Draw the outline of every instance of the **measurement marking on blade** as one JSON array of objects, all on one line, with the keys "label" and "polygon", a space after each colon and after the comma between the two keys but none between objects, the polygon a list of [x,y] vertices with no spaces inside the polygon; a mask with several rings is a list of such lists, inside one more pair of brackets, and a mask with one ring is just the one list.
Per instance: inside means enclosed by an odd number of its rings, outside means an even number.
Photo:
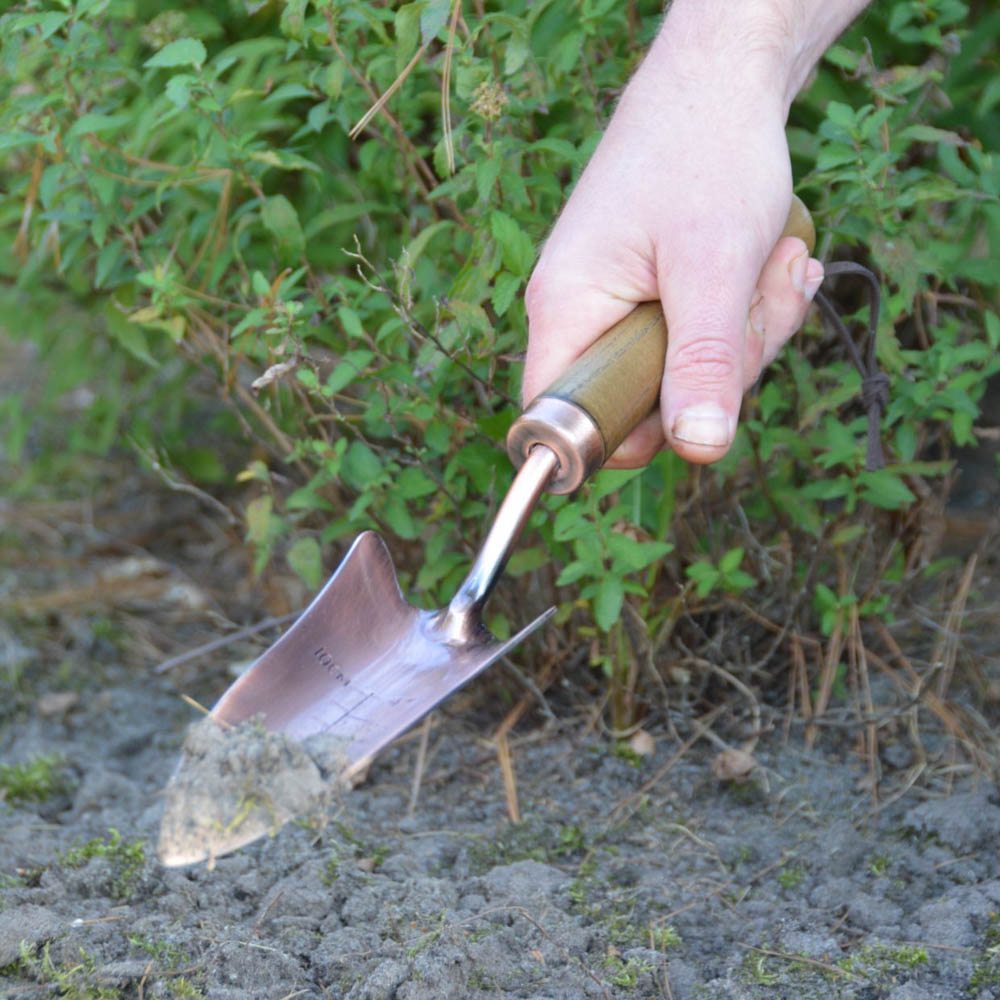
[{"label": "measurement marking on blade", "polygon": [[[418,699],[414,697],[397,695],[391,696],[355,686],[352,691],[361,698],[353,707],[345,710],[342,718],[350,716],[352,712],[366,700],[371,699],[381,702],[386,706],[392,708],[411,703]],[[352,678],[345,675],[342,669],[332,655],[326,651],[325,647],[320,646],[311,653],[313,657],[327,672],[331,677],[347,687],[353,684]],[[338,703],[334,702],[338,708],[343,708]]]},{"label": "measurement marking on blade", "polygon": [[342,683],[346,685],[351,684],[351,679],[345,676],[343,672],[332,655],[327,652],[324,647],[320,646],[312,654],[319,664],[326,669],[329,674]]}]

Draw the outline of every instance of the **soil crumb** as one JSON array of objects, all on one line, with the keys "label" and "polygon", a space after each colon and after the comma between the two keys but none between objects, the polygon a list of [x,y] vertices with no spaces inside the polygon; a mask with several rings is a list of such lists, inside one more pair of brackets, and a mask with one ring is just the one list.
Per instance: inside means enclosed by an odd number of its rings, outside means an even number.
[{"label": "soil crumb", "polygon": [[165,866],[179,866],[207,860],[211,868],[215,859],[265,835],[271,835],[294,817],[322,818],[340,786],[347,759],[338,740],[316,735],[304,743],[283,733],[270,731],[257,719],[226,727],[210,716],[188,727],[180,761],[165,791],[165,808],[160,830],[158,853]]}]

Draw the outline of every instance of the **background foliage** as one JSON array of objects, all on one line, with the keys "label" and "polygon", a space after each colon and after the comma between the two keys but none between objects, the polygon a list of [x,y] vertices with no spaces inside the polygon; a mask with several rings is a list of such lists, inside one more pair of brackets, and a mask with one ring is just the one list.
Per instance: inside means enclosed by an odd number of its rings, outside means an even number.
[{"label": "background foliage", "polygon": [[[389,537],[407,593],[431,607],[449,600],[512,473],[501,443],[514,415],[526,328],[520,295],[541,241],[662,14],[658,3],[570,0],[374,3],[338,0],[142,4],[141,0],[24,0],[0,15],[0,294],[7,334],[34,342],[48,379],[40,413],[17,391],[0,400],[7,461],[16,468],[15,493],[47,481],[68,490],[88,456],[122,448],[221,499],[243,519],[256,573],[294,571],[314,589],[359,529],[375,526]],[[866,473],[858,376],[819,324],[808,326],[747,401],[733,453],[712,470],[691,470],[667,453],[642,474],[602,473],[579,497],[544,500],[490,608],[491,626],[502,636],[550,603],[561,609],[540,661],[604,676],[615,728],[639,719],[654,694],[693,704],[715,685],[785,678],[790,655],[802,688],[789,697],[807,715],[837,697],[839,678],[860,678],[850,642],[867,620],[891,622],[921,580],[954,571],[926,543],[925,521],[946,492],[955,446],[969,446],[988,377],[997,371],[1000,225],[1000,12],[989,2],[895,0],[876,4],[829,54],[793,110],[789,131],[799,189],[817,218],[824,256],[851,256],[879,269],[886,293],[877,349],[894,387],[884,426],[890,467]],[[849,313],[863,300],[845,281],[832,292]]]}]

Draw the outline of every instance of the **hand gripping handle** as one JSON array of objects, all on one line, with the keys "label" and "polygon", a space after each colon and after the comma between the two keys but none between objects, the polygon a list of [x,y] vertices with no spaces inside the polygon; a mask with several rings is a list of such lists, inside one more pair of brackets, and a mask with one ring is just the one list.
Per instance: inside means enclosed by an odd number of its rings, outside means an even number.
[{"label": "hand gripping handle", "polygon": [[[595,342],[551,385],[534,400],[512,426],[507,437],[508,454],[518,469],[534,446],[542,443],[556,453],[560,463],[547,489],[554,493],[568,493],[579,487],[586,478],[599,468],[657,403],[663,375],[667,343],[667,331],[660,302],[642,303]],[[813,252],[816,238],[814,224],[804,204],[794,195],[782,236],[799,236]]]}]

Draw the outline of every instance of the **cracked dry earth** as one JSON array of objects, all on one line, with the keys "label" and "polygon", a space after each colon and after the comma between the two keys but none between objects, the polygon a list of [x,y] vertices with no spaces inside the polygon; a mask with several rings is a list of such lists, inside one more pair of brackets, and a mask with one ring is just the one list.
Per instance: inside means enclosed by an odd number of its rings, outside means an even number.
[{"label": "cracked dry earth", "polygon": [[[60,754],[58,791],[44,802],[16,801],[0,806],[0,997],[349,998],[353,1000],[444,1000],[448,998],[831,998],[906,1000],[1000,997],[1000,796],[987,777],[942,767],[913,781],[921,764],[902,738],[883,749],[883,797],[877,811],[847,739],[821,741],[806,753],[801,732],[773,730],[753,751],[758,765],[748,782],[723,784],[711,770],[719,747],[697,723],[677,721],[682,743],[660,732],[652,756],[618,755],[609,744],[566,724],[529,729],[511,741],[522,823],[510,823],[496,750],[478,736],[477,711],[435,716],[417,806],[408,809],[419,739],[404,739],[383,755],[364,784],[330,805],[326,823],[293,823],[208,867],[163,868],[153,854],[166,784],[193,711],[178,699],[173,681],[109,663],[109,644],[94,636],[92,654],[103,659],[101,687],[58,702],[51,694],[4,725],[0,753],[7,764]],[[7,626],[3,635],[3,655],[30,673],[36,653]],[[734,743],[740,735],[734,725],[715,731]]]}]

